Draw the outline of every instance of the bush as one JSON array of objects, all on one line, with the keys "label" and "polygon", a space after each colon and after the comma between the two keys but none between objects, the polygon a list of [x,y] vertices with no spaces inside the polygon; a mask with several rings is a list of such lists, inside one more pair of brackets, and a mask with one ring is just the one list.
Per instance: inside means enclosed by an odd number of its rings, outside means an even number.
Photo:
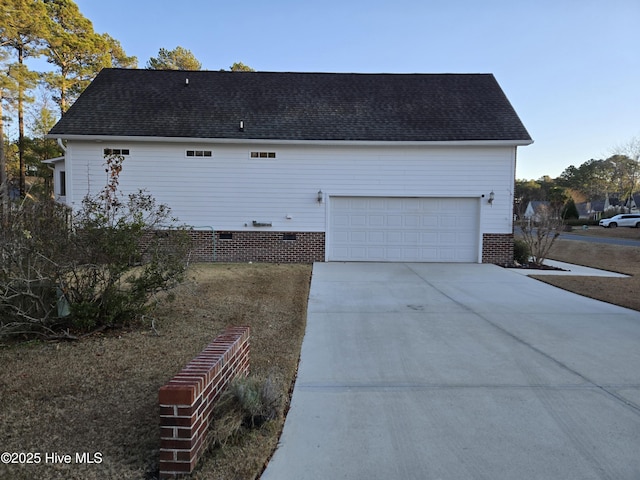
[{"label": "bush", "polygon": [[176,223],[167,205],[158,204],[147,192],[139,191],[122,198],[117,189],[119,174],[123,157],[108,157],[109,183],[98,196],[85,198],[79,211],[74,214],[65,207],[51,202],[17,204],[10,212],[7,226],[0,233],[0,335],[17,333],[50,337],[62,335],[75,338],[70,332],[89,332],[93,330],[125,325],[147,313],[153,304],[152,299],[157,292],[168,289],[181,280],[185,271],[189,244],[187,231],[182,228],[167,229],[166,225]]},{"label": "bush", "polygon": [[525,241],[518,239],[514,240],[514,261],[520,264],[524,264],[528,262],[531,255],[530,249],[528,245]]},{"label": "bush", "polygon": [[268,377],[264,379],[249,376],[251,377],[236,378],[229,387],[231,395],[236,399],[242,410],[245,414],[245,423],[250,426],[258,426],[266,421],[275,419],[282,399],[278,389],[272,378]]},{"label": "bush", "polygon": [[561,213],[562,217],[566,220],[573,219],[577,220],[579,217],[579,213],[573,199],[569,199],[563,208]]},{"label": "bush", "polygon": [[581,227],[585,225],[590,226],[598,226],[599,224],[599,220],[585,219],[569,219],[565,221],[565,223],[573,227]]},{"label": "bush", "polygon": [[251,376],[247,377],[239,377],[233,380],[224,392],[214,408],[213,419],[211,426],[211,438],[212,446],[221,446],[232,440],[237,438],[249,429],[261,427],[264,423],[277,418],[282,408],[283,402],[283,397],[276,381],[270,376],[266,378]]},{"label": "bush", "polygon": [[564,224],[563,219],[547,206],[539,206],[536,210],[536,219],[535,223],[525,218],[518,222],[519,229],[523,240],[529,249],[533,264],[542,265],[555,241],[560,235],[564,228]]}]

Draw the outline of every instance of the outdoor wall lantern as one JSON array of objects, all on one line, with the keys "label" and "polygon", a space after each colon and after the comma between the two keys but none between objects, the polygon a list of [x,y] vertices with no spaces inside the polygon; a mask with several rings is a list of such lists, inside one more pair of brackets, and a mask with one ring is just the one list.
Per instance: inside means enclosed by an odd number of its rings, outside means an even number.
[{"label": "outdoor wall lantern", "polygon": [[492,205],[495,197],[495,194],[492,190],[489,195],[488,202],[488,203]]},{"label": "outdoor wall lantern", "polygon": [[317,201],[320,205],[322,203],[323,199],[323,194],[322,190],[319,190],[317,194]]}]

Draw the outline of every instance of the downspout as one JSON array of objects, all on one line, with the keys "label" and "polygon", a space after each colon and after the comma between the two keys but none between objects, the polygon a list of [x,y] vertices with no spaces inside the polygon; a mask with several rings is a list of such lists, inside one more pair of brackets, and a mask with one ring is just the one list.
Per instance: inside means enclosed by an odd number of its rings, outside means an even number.
[{"label": "downspout", "polygon": [[[63,157],[65,157],[64,163],[65,173],[65,184],[66,182],[66,172],[69,166],[66,161],[66,157],[67,149],[63,142],[62,138],[57,138],[57,143],[63,153]],[[66,200],[67,197],[67,193],[66,184],[64,188],[65,194],[65,204],[69,205]],[[54,196],[55,198],[55,184],[56,180],[55,178],[53,180]],[[52,168],[54,172],[55,175],[55,170]]]}]

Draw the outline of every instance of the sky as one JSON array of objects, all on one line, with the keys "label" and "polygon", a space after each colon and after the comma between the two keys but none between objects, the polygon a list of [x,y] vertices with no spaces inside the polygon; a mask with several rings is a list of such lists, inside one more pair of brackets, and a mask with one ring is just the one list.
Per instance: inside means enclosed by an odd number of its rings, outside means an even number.
[{"label": "sky", "polygon": [[139,68],[144,68],[150,57],[157,57],[160,47],[170,50],[179,45],[191,51],[207,70],[229,69],[234,62],[241,62],[259,71],[389,73],[493,73],[535,142],[518,150],[516,177],[520,179],[537,179],[545,175],[558,177],[566,167],[610,156],[616,148],[640,137],[640,0],[324,0],[181,0],[75,0],[84,16],[91,20],[97,33],[107,33],[120,42],[128,55],[137,55]]}]

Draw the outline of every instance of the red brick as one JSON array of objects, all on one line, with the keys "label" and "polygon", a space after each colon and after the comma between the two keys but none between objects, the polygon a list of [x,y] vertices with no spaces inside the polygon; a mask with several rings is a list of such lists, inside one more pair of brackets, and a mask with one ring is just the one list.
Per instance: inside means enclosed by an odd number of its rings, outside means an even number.
[{"label": "red brick", "polygon": [[192,450],[197,442],[197,440],[191,439],[177,439],[172,440],[161,440],[161,450]]},{"label": "red brick", "polygon": [[181,385],[169,384],[160,388],[159,395],[159,403],[162,405],[191,405],[194,401],[196,388],[192,385]]},{"label": "red brick", "polygon": [[167,461],[171,462],[176,460],[176,451],[174,450],[161,450],[159,456],[160,461]]},{"label": "red brick", "polygon": [[175,415],[175,409],[173,405],[168,405],[170,406],[160,406],[160,414],[161,416],[170,415],[172,416]]},{"label": "red brick", "polygon": [[176,451],[176,459],[177,461],[186,462],[191,462],[191,461],[194,457],[190,451]]},{"label": "red brick", "polygon": [[192,428],[177,428],[177,438],[182,439],[189,439],[193,438],[194,432]]}]

